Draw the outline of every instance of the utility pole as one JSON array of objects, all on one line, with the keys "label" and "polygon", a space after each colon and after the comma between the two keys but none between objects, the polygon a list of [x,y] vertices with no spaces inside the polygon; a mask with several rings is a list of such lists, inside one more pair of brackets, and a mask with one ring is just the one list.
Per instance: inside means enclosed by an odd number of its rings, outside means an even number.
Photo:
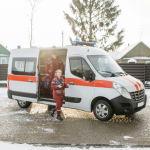
[{"label": "utility pole", "polygon": [[64,34],[63,30],[61,34],[62,34],[62,46],[63,46]]}]

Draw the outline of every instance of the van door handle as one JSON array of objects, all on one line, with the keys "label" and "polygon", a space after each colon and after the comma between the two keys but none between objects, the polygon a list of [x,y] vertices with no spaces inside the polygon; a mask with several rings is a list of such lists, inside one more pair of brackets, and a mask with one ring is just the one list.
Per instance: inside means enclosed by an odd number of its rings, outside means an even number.
[{"label": "van door handle", "polygon": [[69,85],[74,85],[74,83],[72,82],[70,82]]},{"label": "van door handle", "polygon": [[28,80],[28,82],[33,82],[33,80]]}]

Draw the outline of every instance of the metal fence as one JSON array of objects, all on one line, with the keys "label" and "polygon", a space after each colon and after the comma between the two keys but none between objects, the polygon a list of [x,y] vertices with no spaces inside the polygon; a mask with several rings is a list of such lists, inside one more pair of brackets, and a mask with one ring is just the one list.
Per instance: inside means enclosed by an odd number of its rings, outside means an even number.
[{"label": "metal fence", "polygon": [[8,68],[8,64],[0,64],[0,80],[7,80],[7,74]]},{"label": "metal fence", "polygon": [[150,64],[137,63],[137,64],[122,63],[118,64],[121,66],[123,70],[132,76],[142,81],[145,85],[146,86],[150,86]]},{"label": "metal fence", "polygon": [[[123,70],[132,76],[142,81],[145,85],[146,86],[150,87],[150,64],[145,64],[141,63],[141,64],[139,63],[135,64],[123,63],[118,64],[121,66]],[[0,64],[0,80],[7,80],[7,76],[8,64]]]}]

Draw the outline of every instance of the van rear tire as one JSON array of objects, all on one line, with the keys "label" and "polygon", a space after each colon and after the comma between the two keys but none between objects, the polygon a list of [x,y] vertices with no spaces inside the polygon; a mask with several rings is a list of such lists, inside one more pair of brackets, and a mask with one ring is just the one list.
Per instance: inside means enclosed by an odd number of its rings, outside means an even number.
[{"label": "van rear tire", "polygon": [[32,102],[23,101],[19,100],[17,100],[18,105],[22,108],[28,108],[31,104]]},{"label": "van rear tire", "polygon": [[111,106],[107,101],[103,100],[100,100],[95,103],[93,111],[95,116],[98,120],[105,121],[109,120],[113,117],[114,113],[112,107]]}]

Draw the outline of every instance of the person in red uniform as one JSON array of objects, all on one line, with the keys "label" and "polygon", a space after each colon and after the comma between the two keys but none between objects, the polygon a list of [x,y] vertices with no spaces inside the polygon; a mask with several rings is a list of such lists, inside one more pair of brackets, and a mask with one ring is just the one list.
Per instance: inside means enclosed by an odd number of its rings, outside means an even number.
[{"label": "person in red uniform", "polygon": [[62,76],[61,78],[62,74],[62,72],[59,68],[58,70],[56,70],[55,76],[53,80],[52,79],[51,87],[53,90],[53,98],[54,98],[57,105],[56,106],[54,110],[52,110],[51,115],[52,116],[53,116],[55,111],[57,111],[57,119],[59,120],[63,120],[60,115],[60,113],[61,107],[63,103],[64,89],[64,88],[68,88],[69,86],[69,84],[65,84],[65,80]]},{"label": "person in red uniform", "polygon": [[[48,77],[49,75],[50,83],[51,84],[53,77],[54,79],[55,72],[57,69],[61,69],[59,70],[63,71],[63,63],[62,59],[58,57],[56,52],[54,51],[53,50],[52,55],[50,58],[48,58],[46,66],[46,73]],[[53,94],[52,89],[50,89],[51,96]]]}]

